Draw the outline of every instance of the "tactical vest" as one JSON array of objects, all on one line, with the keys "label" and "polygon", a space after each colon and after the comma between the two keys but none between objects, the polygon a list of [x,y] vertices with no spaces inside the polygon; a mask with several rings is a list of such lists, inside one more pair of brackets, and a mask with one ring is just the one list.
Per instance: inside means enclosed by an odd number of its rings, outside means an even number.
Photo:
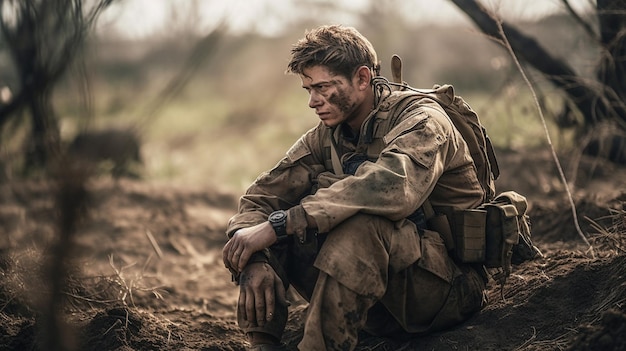
[{"label": "tactical vest", "polygon": [[[380,154],[388,144],[384,138],[392,129],[400,123],[405,116],[400,113],[405,107],[419,98],[414,94],[407,92],[398,92],[394,91],[380,102],[377,107],[373,110],[363,123],[357,146],[344,143],[340,145],[335,144],[335,150],[337,150],[336,159],[333,164],[333,154],[331,142],[340,143],[342,139],[340,135],[341,132],[340,127],[333,129],[328,128],[322,136],[324,153],[324,163],[327,170],[333,171],[337,174],[348,173],[353,172],[345,172],[345,164],[349,162],[352,157],[357,158],[355,162],[361,162],[364,160],[358,158],[363,156],[369,161],[374,162],[377,160]],[[442,108],[441,112],[445,114]]]}]

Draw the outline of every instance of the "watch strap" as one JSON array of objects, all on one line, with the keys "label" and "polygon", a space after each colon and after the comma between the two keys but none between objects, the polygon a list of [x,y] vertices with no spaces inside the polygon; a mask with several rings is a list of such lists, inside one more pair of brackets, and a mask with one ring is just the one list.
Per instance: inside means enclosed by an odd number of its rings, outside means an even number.
[{"label": "watch strap", "polygon": [[272,226],[279,241],[288,237],[286,228],[287,218],[287,214],[284,210],[279,210],[273,212],[269,215],[268,220]]}]

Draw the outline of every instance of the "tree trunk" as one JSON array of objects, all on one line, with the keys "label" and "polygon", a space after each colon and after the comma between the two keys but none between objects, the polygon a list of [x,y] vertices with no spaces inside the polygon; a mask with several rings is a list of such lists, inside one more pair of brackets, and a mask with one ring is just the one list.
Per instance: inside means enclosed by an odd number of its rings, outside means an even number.
[{"label": "tree trunk", "polygon": [[108,0],[87,1],[81,0],[0,0],[0,31],[3,37],[2,44],[8,48],[20,77],[21,86],[10,104],[0,107],[0,132],[10,118],[16,116],[15,112],[24,109],[31,113],[31,139],[26,149],[25,171],[45,166],[60,153],[60,138],[58,124],[51,101],[52,90],[84,43],[87,33],[98,16],[112,1]]},{"label": "tree trunk", "polygon": [[[621,102],[622,106],[626,100],[626,2],[622,0],[597,0],[597,11],[600,33],[600,38],[603,48],[597,73],[598,81],[604,84],[604,94],[608,96],[614,96],[614,100]],[[620,117],[626,122],[626,115],[622,114]]]},{"label": "tree trunk", "polygon": [[[534,39],[525,35],[510,25],[502,23],[503,31],[515,54],[545,75],[548,80],[565,92],[567,96],[584,116],[584,123],[581,127],[581,131],[604,120],[617,120],[622,126],[626,126],[626,107],[620,98],[620,94],[605,95],[605,91],[583,81],[567,63],[552,56]],[[469,16],[484,33],[499,40],[502,38],[497,21],[484,7],[475,0],[450,0]],[[613,83],[616,88],[623,90],[620,86],[626,83],[623,77],[617,77],[608,72],[602,74],[607,78],[612,75],[618,82]],[[598,5],[605,2],[610,3],[615,7],[624,7],[622,0],[599,0]],[[624,15],[617,13],[615,17],[620,17],[619,21],[623,22]],[[625,57],[621,51],[622,69]],[[607,23],[607,27],[613,28],[611,23]],[[611,64],[620,60],[612,59]],[[623,44],[623,31],[621,35]]]},{"label": "tree trunk", "polygon": [[45,91],[35,91],[29,100],[29,108],[31,112],[31,138],[27,150],[25,162],[25,169],[27,172],[33,169],[45,167],[51,161],[59,155],[60,149],[60,134],[57,119],[55,118],[50,98],[50,93]]}]

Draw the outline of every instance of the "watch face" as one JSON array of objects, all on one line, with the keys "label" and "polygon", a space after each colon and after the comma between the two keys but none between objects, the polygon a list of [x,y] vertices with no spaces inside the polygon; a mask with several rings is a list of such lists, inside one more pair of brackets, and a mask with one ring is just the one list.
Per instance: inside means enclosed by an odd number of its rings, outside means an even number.
[{"label": "watch face", "polygon": [[272,213],[271,213],[268,219],[271,222],[279,222],[285,219],[286,217],[286,213],[283,211],[276,211]]}]

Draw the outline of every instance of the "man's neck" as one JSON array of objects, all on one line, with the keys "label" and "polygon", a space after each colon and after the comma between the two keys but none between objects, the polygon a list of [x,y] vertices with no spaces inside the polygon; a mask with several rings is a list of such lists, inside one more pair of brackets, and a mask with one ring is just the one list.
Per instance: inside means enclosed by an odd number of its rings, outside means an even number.
[{"label": "man's neck", "polygon": [[355,118],[346,123],[352,130],[355,134],[359,134],[361,129],[362,124],[364,123],[366,119],[374,108],[374,97],[373,92],[367,95],[365,99],[355,111]]}]

